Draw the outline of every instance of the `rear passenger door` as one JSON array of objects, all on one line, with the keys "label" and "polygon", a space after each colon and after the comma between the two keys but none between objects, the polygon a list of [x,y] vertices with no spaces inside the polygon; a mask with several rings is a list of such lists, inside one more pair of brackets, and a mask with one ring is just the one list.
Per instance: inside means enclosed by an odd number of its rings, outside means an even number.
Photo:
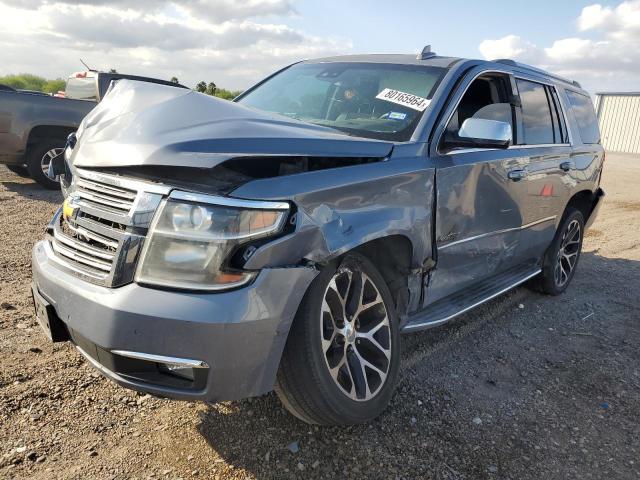
[{"label": "rear passenger door", "polygon": [[536,259],[541,257],[552,240],[563,209],[570,197],[572,181],[570,174],[575,168],[564,109],[555,86],[542,80],[517,76],[515,80],[520,101],[519,111],[518,142],[513,148],[522,151],[524,161],[519,201],[522,214],[521,248],[525,257]]}]

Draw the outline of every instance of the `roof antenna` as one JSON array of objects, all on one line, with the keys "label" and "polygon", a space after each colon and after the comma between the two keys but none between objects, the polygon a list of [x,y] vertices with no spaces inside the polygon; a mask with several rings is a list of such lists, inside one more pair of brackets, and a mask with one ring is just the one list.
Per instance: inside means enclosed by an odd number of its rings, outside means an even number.
[{"label": "roof antenna", "polygon": [[418,54],[416,58],[419,60],[424,60],[436,56],[436,53],[431,51],[431,45],[426,45],[423,49],[420,54]]},{"label": "roof antenna", "polygon": [[88,71],[95,72],[95,70],[91,69],[81,58],[79,59],[80,61],[85,67]]}]

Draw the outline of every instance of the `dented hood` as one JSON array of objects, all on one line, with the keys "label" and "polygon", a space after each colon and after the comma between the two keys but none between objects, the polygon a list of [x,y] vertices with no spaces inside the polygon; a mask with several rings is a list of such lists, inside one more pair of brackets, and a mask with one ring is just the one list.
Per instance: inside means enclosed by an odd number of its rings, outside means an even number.
[{"label": "dented hood", "polygon": [[231,157],[287,155],[345,157],[385,157],[392,151],[393,143],[353,137],[330,128],[305,123],[192,91],[168,86],[120,79],[105,97],[84,119],[77,133],[78,141],[72,155],[73,165],[88,167],[105,167],[147,165],[185,166],[206,168],[215,166]]}]

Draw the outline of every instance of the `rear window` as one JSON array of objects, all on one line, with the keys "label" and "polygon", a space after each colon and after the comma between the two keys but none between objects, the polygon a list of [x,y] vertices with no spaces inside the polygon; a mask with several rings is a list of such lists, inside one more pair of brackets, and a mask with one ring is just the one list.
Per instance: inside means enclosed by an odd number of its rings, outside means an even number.
[{"label": "rear window", "polygon": [[67,98],[92,101],[97,101],[97,90],[95,77],[70,77],[67,81],[65,92],[65,97]]},{"label": "rear window", "polygon": [[528,145],[543,144],[554,144],[554,126],[552,121],[550,105],[545,86],[539,83],[518,79],[516,79],[522,106],[522,117],[523,143]]},{"label": "rear window", "polygon": [[579,128],[579,131],[582,142],[586,144],[595,144],[600,142],[600,136],[597,119],[592,101],[588,96],[567,90],[566,92],[570,102],[573,113]]}]

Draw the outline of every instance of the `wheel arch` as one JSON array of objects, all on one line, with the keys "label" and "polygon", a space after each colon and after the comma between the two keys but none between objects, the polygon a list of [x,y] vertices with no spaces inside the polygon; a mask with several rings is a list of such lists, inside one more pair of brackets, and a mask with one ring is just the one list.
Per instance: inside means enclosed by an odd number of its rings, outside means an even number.
[{"label": "wheel arch", "polygon": [[596,201],[596,193],[589,189],[585,189],[574,193],[567,203],[563,212],[562,218],[564,218],[570,208],[574,208],[578,210],[582,213],[584,222],[586,225],[594,209]]},{"label": "wheel arch", "polygon": [[338,263],[345,256],[352,252],[357,252],[368,258],[378,270],[384,279],[391,293],[396,311],[400,315],[404,315],[407,311],[412,293],[410,288],[412,273],[412,262],[414,247],[409,237],[401,234],[393,234],[376,238],[363,243],[341,254],[337,259]]},{"label": "wheel arch", "polygon": [[74,127],[68,126],[44,125],[39,125],[32,128],[29,133],[27,140],[27,153],[32,147],[39,145],[44,140],[59,139],[64,142],[69,134],[73,132],[78,128]]}]

